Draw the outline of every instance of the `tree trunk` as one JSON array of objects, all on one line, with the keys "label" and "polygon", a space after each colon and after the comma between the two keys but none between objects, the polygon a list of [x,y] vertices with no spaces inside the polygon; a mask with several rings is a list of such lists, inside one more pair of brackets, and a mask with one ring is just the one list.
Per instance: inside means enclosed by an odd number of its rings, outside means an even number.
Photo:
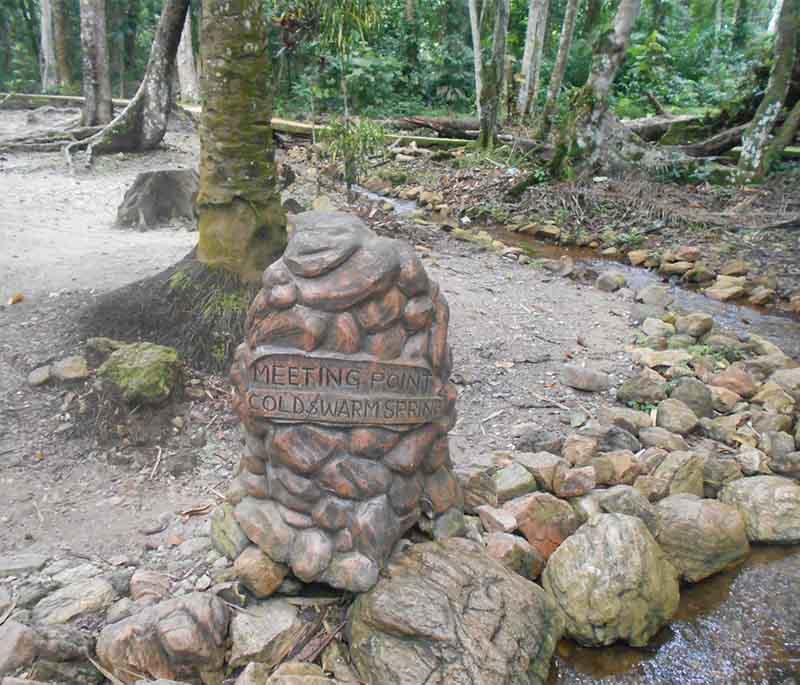
[{"label": "tree trunk", "polygon": [[745,180],[758,180],[763,178],[768,171],[769,155],[766,154],[772,129],[782,108],[789,89],[791,73],[794,62],[796,27],[795,6],[799,0],[784,0],[780,14],[774,52],[774,62],[765,94],[748,128],[743,135],[742,146],[738,167],[740,177]]},{"label": "tree trunk", "polygon": [[123,87],[124,93],[123,97],[134,90],[135,85],[131,83],[134,70],[136,43],[136,33],[138,21],[139,7],[139,0],[128,0],[125,11],[123,39],[123,51],[122,66],[124,74]]},{"label": "tree trunk", "polygon": [[257,282],[266,266],[284,249],[286,239],[285,218],[276,181],[276,171],[270,118],[272,100],[267,26],[259,0],[242,0],[233,6],[226,0],[203,0],[201,53],[203,65],[202,92],[200,186],[197,202],[200,234],[196,258],[204,264],[221,268],[236,275],[245,282]]},{"label": "tree trunk", "polygon": [[91,126],[110,122],[112,117],[111,90],[109,66],[107,51],[105,0],[80,0],[82,61],[83,71],[83,88],[85,99],[83,118],[83,126]]},{"label": "tree trunk", "polygon": [[800,100],[798,100],[792,109],[778,132],[774,137],[767,151],[766,158],[766,167],[769,168],[772,163],[781,159],[782,154],[785,148],[791,144],[800,129]]},{"label": "tree trunk", "polygon": [[724,0],[716,0],[715,7],[714,44],[712,59],[713,62],[718,63],[721,57],[721,44],[724,19]]},{"label": "tree trunk", "polygon": [[650,8],[651,10],[652,30],[659,32],[663,30],[663,27],[666,16],[666,4],[668,0],[651,0]]},{"label": "tree trunk", "polygon": [[734,13],[732,40],[732,46],[737,49],[742,49],[746,43],[748,32],[749,10],[750,9],[749,0],[737,0]]},{"label": "tree trunk", "polygon": [[585,85],[574,99],[571,115],[567,124],[562,129],[552,167],[554,174],[561,175],[564,164],[570,160],[581,161],[591,164],[599,162],[608,154],[612,140],[626,133],[617,120],[608,113],[610,89],[619,70],[625,60],[632,30],[641,9],[641,0],[620,0],[612,30],[600,41],[593,56],[592,69]]},{"label": "tree trunk", "polygon": [[41,45],[40,54],[41,88],[43,93],[51,93],[57,90],[58,86],[56,66],[56,58],[54,45],[53,14],[51,0],[41,0],[40,9],[40,41]]},{"label": "tree trunk", "polygon": [[786,4],[786,0],[775,0],[775,2],[767,29],[768,34],[775,34],[777,31],[779,26],[781,13],[783,9],[783,5]]},{"label": "tree trunk", "polygon": [[481,28],[481,23],[480,19],[481,15],[480,0],[467,0],[469,8],[471,33],[472,37],[474,74],[475,84],[476,108],[477,114],[480,119],[481,116],[482,69]]},{"label": "tree trunk", "polygon": [[199,101],[199,86],[192,36],[191,12],[187,11],[178,49],[177,67],[181,100],[185,102],[195,103]]},{"label": "tree trunk", "polygon": [[481,60],[481,77],[482,85],[480,93],[480,126],[479,146],[484,149],[492,147],[496,139],[498,116],[503,75],[510,8],[510,0],[495,0],[495,20],[494,25],[491,56],[489,62],[484,64]]},{"label": "tree trunk", "polygon": [[521,73],[523,78],[518,97],[518,103],[517,107],[519,114],[523,117],[529,113],[532,105],[535,101],[538,85],[543,48],[544,26],[546,24],[549,4],[549,0],[530,0],[525,43]]},{"label": "tree trunk", "polygon": [[51,0],[53,17],[53,33],[55,53],[57,78],[59,87],[63,90],[71,85],[72,78],[69,61],[67,42],[67,20],[65,8],[65,0]]},{"label": "tree trunk", "polygon": [[89,164],[94,154],[147,150],[155,148],[162,140],[166,131],[169,113],[172,105],[173,76],[177,51],[188,8],[189,0],[166,0],[155,34],[145,75],[134,97],[125,108],[103,131],[89,139],[71,144],[65,149],[68,159],[72,149],[89,148]]},{"label": "tree trunk", "polygon": [[25,25],[27,30],[28,39],[32,54],[38,62],[40,58],[38,33],[36,29],[36,20],[34,11],[29,0],[20,0],[20,7]]},{"label": "tree trunk", "polygon": [[603,0],[588,0],[586,10],[585,17],[584,34],[587,40],[591,41],[602,17],[602,12]]},{"label": "tree trunk", "polygon": [[537,138],[546,138],[550,130],[551,122],[566,70],[575,27],[579,0],[568,0],[567,6],[563,22],[558,51],[549,86],[547,98],[541,117]]}]

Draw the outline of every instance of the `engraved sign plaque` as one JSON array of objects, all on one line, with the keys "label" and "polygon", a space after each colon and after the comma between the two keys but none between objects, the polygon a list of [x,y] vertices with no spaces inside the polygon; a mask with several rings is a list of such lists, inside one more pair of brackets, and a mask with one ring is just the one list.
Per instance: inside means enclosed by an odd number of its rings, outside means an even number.
[{"label": "engraved sign plaque", "polygon": [[447,434],[455,420],[456,388],[450,383],[451,353],[447,341],[449,309],[437,285],[429,279],[413,247],[401,241],[378,237],[357,218],[341,213],[308,212],[297,217],[285,254],[264,271],[263,285],[247,313],[245,340],[237,349],[231,374],[234,385],[234,406],[242,422],[245,450],[230,497],[235,504],[235,517],[247,537],[274,561],[287,564],[297,578],[358,592],[371,588],[397,540],[423,516],[422,502],[432,531],[452,530],[462,517],[463,497],[452,471]]}]

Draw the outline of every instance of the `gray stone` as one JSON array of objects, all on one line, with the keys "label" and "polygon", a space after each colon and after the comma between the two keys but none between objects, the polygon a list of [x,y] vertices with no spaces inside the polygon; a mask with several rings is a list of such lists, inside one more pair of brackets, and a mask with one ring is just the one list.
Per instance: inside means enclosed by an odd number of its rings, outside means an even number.
[{"label": "gray stone", "polygon": [[65,587],[41,599],[34,608],[33,613],[35,620],[40,623],[49,624],[56,624],[65,623],[76,617],[101,611],[111,606],[115,598],[113,586],[106,580],[99,578],[79,582]]},{"label": "gray stone", "polygon": [[641,444],[635,436],[623,428],[615,425],[605,425],[596,421],[591,421],[579,430],[579,435],[591,437],[597,440],[597,447],[599,452],[609,452],[623,450],[629,450],[635,453],[641,449]]},{"label": "gray stone", "polygon": [[362,681],[384,685],[445,685],[466,682],[496,685],[517,684],[542,685],[546,682],[551,658],[562,629],[561,619],[552,602],[539,587],[490,558],[479,545],[463,539],[455,539],[444,542],[415,545],[392,559],[386,574],[371,591],[357,597],[350,616],[351,657]]},{"label": "gray stone", "polygon": [[795,368],[783,369],[774,372],[769,379],[784,389],[784,391],[793,397],[796,403],[800,404],[800,367]]},{"label": "gray stone", "polygon": [[685,450],[688,449],[687,444],[683,437],[664,428],[656,426],[640,431],[639,438],[643,446],[647,448],[658,448],[669,451]]},{"label": "gray stone", "polygon": [[0,578],[14,576],[24,576],[42,569],[48,560],[47,556],[35,554],[19,554],[10,556],[0,556]]},{"label": "gray stone", "polygon": [[654,285],[650,285],[643,288],[636,293],[636,301],[649,305],[655,305],[665,307],[672,303],[674,298],[669,289],[664,286]]},{"label": "gray stone", "polygon": [[642,329],[646,335],[657,337],[668,337],[675,334],[675,327],[671,324],[667,323],[660,319],[656,318],[646,318],[642,325]]},{"label": "gray stone", "polygon": [[770,431],[762,433],[759,441],[759,448],[771,459],[779,459],[790,453],[795,451],[795,442],[793,437],[787,433],[775,431]]},{"label": "gray stone", "polygon": [[686,494],[667,497],[657,505],[658,519],[658,531],[656,539],[684,580],[691,582],[697,582],[743,560],[749,553],[749,546],[743,517],[734,506],[711,499],[702,499]]},{"label": "gray stone", "polygon": [[622,273],[615,271],[606,271],[599,276],[594,285],[599,289],[606,292],[614,292],[625,286],[628,283],[625,277]]},{"label": "gray stone", "polygon": [[597,370],[572,364],[566,364],[562,367],[561,376],[561,382],[567,386],[576,389],[589,392],[601,392],[609,389],[611,383],[609,375],[607,373]]},{"label": "gray stone", "polygon": [[770,458],[769,463],[770,469],[776,473],[799,480],[800,480],[800,451],[796,451]]},{"label": "gray stone", "polygon": [[555,600],[566,619],[566,634],[584,646],[602,646],[623,640],[634,646],[644,646],[671,619],[678,607],[679,593],[677,573],[642,521],[637,518],[620,514],[600,514],[593,517],[559,547],[549,559],[542,578],[544,588]]},{"label": "gray stone", "polygon": [[720,493],[719,499],[738,508],[744,518],[748,537],[751,542],[779,543],[800,543],[800,484],[793,480],[779,476],[755,476],[734,481],[725,486]]},{"label": "gray stone", "polygon": [[537,489],[536,478],[524,466],[518,463],[514,463],[496,471],[492,477],[496,489],[498,504],[501,504],[516,497],[535,491]]},{"label": "gray stone", "polygon": [[74,355],[63,359],[53,363],[51,368],[52,376],[57,380],[65,382],[76,381],[85,379],[89,376],[89,371],[86,359],[82,356],[78,355]]},{"label": "gray stone", "polygon": [[667,492],[671,495],[686,493],[702,497],[704,490],[704,458],[700,455],[693,452],[679,452],[671,452],[654,471],[653,476],[667,483]]},{"label": "gray stone", "polygon": [[652,424],[651,417],[649,413],[632,409],[614,406],[602,407],[598,410],[598,420],[604,424],[611,424],[624,429],[633,435],[639,436],[641,430],[649,428]]},{"label": "gray stone", "polygon": [[695,312],[676,318],[676,329],[679,334],[687,334],[695,338],[699,338],[708,333],[712,330],[714,322],[711,315],[701,312]]},{"label": "gray stone", "polygon": [[511,431],[512,441],[516,450],[524,452],[548,452],[557,453],[561,450],[562,441],[559,435],[551,431],[543,430],[539,424],[535,423],[521,423],[512,427]]},{"label": "gray stone", "polygon": [[686,435],[692,432],[698,425],[698,419],[694,412],[685,404],[679,400],[670,398],[662,401],[658,405],[656,421],[657,426],[661,427],[671,432],[682,435]]},{"label": "gray stone", "polygon": [[236,559],[251,542],[242,529],[234,515],[234,509],[232,505],[226,502],[217,507],[212,515],[211,520],[210,536],[213,547],[221,554],[232,560]]},{"label": "gray stone", "polygon": [[616,485],[604,491],[597,491],[597,500],[600,511],[607,513],[623,514],[641,519],[650,531],[655,537],[657,529],[657,517],[655,507],[637,489],[629,485]]},{"label": "gray stone", "polygon": [[665,380],[658,381],[645,374],[641,374],[625,381],[620,387],[617,392],[617,399],[621,402],[625,403],[656,404],[666,398],[666,393],[667,385]]},{"label": "gray stone", "polygon": [[733,456],[727,457],[712,454],[706,457],[704,461],[703,477],[704,479],[704,497],[716,498],[720,490],[728,483],[743,477],[743,474],[738,462]]},{"label": "gray stone", "polygon": [[[533,475],[539,488],[547,491],[552,492],[555,475],[560,470],[565,470],[569,468],[568,461],[546,451],[531,453],[516,453],[512,455],[515,462],[520,464]],[[591,440],[590,437],[585,440]]]},{"label": "gray stone", "polygon": [[749,447],[743,447],[733,456],[744,475],[750,476],[770,473],[769,465],[769,460],[766,454],[757,448]]},{"label": "gray stone", "polygon": [[12,674],[21,668],[29,666],[37,656],[36,639],[35,632],[30,628],[13,620],[8,620],[0,626],[0,676]]},{"label": "gray stone", "polygon": [[539,553],[522,537],[505,532],[492,532],[486,538],[486,552],[493,559],[497,560],[507,568],[530,580],[538,578],[544,568],[545,562]]},{"label": "gray stone", "polygon": [[703,383],[695,378],[687,377],[679,380],[670,394],[670,398],[678,400],[682,402],[692,410],[697,417],[713,417],[714,413],[713,401],[713,397],[708,387]]},{"label": "gray stone", "polygon": [[39,367],[31,371],[28,376],[27,381],[30,386],[35,387],[43,385],[50,381],[52,376],[52,368],[49,364],[44,366]]},{"label": "gray stone", "polygon": [[231,639],[232,645],[229,661],[230,667],[238,667],[254,661],[273,667],[280,663],[291,651],[306,629],[304,622],[300,619],[297,609],[283,599],[271,599],[249,606],[244,612],[235,612],[231,622]]}]

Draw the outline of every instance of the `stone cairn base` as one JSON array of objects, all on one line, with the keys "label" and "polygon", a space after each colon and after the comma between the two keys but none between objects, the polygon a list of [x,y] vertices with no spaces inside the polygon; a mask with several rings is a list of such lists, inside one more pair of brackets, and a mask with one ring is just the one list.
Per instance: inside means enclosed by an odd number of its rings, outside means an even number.
[{"label": "stone cairn base", "polygon": [[452,357],[447,341],[449,309],[436,283],[429,279],[412,246],[400,241],[378,237],[357,218],[342,213],[310,212],[297,217],[285,255],[265,270],[262,287],[248,311],[245,342],[237,349],[232,374],[235,390],[234,405],[242,421],[246,447],[238,477],[235,516],[248,537],[275,561],[288,564],[299,579],[359,592],[371,588],[397,540],[423,516],[436,521],[463,508],[463,496],[452,472],[447,433],[455,421],[455,388],[448,382]]}]

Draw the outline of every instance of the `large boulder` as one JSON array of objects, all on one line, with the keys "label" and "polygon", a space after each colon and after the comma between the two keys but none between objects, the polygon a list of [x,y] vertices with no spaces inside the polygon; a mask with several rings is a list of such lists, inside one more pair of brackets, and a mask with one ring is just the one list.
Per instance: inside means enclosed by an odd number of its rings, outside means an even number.
[{"label": "large boulder", "polygon": [[175,219],[193,220],[196,195],[198,191],[198,173],[192,169],[168,169],[144,172],[138,174],[133,184],[126,192],[122,203],[117,210],[117,222],[118,226],[137,227],[141,230],[152,228]]},{"label": "large boulder", "polygon": [[549,559],[542,578],[544,588],[552,595],[566,619],[566,633],[579,643],[590,646],[604,646],[622,640],[634,646],[644,646],[675,613],[679,600],[678,574],[641,519],[621,514],[599,514],[594,516],[560,546]]},{"label": "large boulder", "polygon": [[697,582],[718,572],[744,559],[749,554],[749,545],[743,517],[734,506],[710,499],[701,499],[695,496],[683,494],[668,497],[657,504],[658,525],[657,540],[684,580],[691,582]]},{"label": "large boulder", "polygon": [[363,682],[385,685],[465,685],[476,683],[483,685],[538,685],[546,682],[552,655],[562,631],[562,620],[553,602],[542,589],[489,558],[479,545],[463,538],[415,545],[391,559],[387,572],[373,589],[357,598],[349,620],[352,660]]},{"label": "large boulder", "polygon": [[660,479],[667,484],[666,494],[672,495],[684,493],[693,494],[699,497],[704,494],[704,459],[702,455],[692,452],[681,451],[668,454],[652,474],[655,478]]},{"label": "large boulder", "polygon": [[108,383],[127,401],[132,404],[160,404],[169,398],[180,377],[181,365],[178,353],[175,349],[147,342],[126,345],[113,352],[97,371],[97,377]]},{"label": "large boulder", "polygon": [[223,667],[230,612],[225,603],[215,595],[195,593],[166,601],[143,610],[131,617],[106,626],[98,637],[96,651],[101,664],[125,684],[136,682],[136,674],[175,680],[182,678],[196,678],[203,673],[219,671]]},{"label": "large boulder", "polygon": [[765,475],[738,479],[726,485],[720,493],[719,499],[738,508],[744,518],[748,537],[753,542],[792,543],[800,542],[800,484],[786,477]]}]

